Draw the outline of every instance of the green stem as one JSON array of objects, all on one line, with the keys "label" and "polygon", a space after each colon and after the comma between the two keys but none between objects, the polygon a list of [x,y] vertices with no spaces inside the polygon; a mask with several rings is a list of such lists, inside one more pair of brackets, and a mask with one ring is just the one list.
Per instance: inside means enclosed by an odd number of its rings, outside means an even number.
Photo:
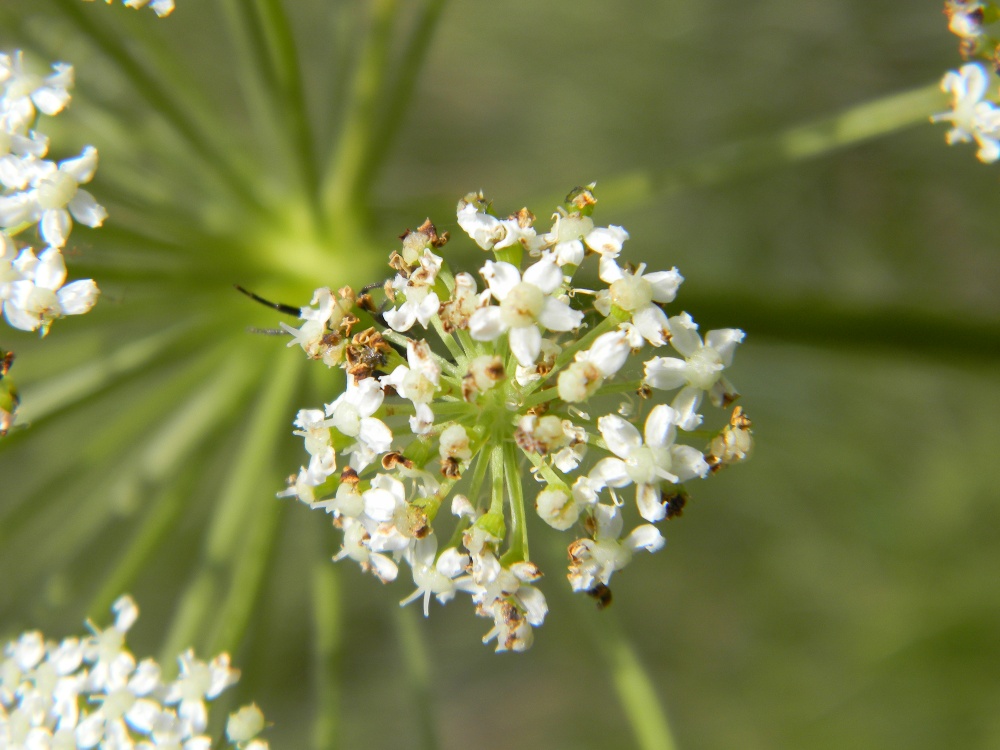
[{"label": "green stem", "polygon": [[[191,329],[195,319],[187,319],[168,329],[137,340],[126,343],[104,356],[89,361],[69,371],[32,386],[28,391],[30,395],[21,409],[21,416],[26,422],[38,421],[81,401],[118,381],[122,377],[129,375],[158,360],[162,361],[164,352],[173,345],[192,334]],[[189,338],[185,344],[192,344]]]},{"label": "green stem", "polygon": [[768,340],[848,350],[853,352],[866,351],[882,355],[900,353],[938,360],[995,361],[1000,357],[1000,325],[996,320],[968,314],[915,308],[907,306],[875,305],[861,307],[805,295],[749,295],[744,289],[720,289],[711,291],[691,289],[685,296],[685,306],[699,310],[699,321],[705,330],[730,325],[735,321],[752,334],[752,341]]},{"label": "green stem", "polygon": [[677,746],[672,735],[668,719],[649,673],[645,668],[633,645],[623,631],[620,621],[613,611],[604,611],[592,617],[596,622],[592,630],[596,645],[607,661],[616,693],[633,731],[640,750],[675,750]]},{"label": "green stem", "polygon": [[268,384],[247,430],[246,438],[230,490],[220,498],[220,511],[207,540],[206,557],[215,564],[229,562],[232,573],[224,599],[217,606],[211,652],[236,651],[252,616],[253,605],[259,595],[281,521],[287,514],[268,487],[268,478],[276,474],[272,460],[292,413],[290,402],[299,378],[303,358],[287,355],[268,374]]},{"label": "green stem", "polygon": [[340,725],[340,657],[342,645],[342,630],[341,595],[336,568],[327,560],[316,563],[313,571],[312,588],[314,635],[314,666],[316,678],[315,694],[316,712],[312,735],[313,750],[333,750],[339,745]]},{"label": "green stem", "polygon": [[257,132],[257,137],[260,143],[282,143],[278,114],[280,105],[275,94],[277,85],[274,72],[267,64],[270,58],[262,29],[255,14],[247,11],[249,4],[244,0],[221,0],[221,8],[225,19],[234,53],[234,57],[231,68],[247,102],[252,126]]},{"label": "green stem", "polygon": [[91,618],[97,620],[104,616],[114,601],[124,592],[131,590],[136,579],[179,520],[190,493],[199,477],[197,470],[188,470],[183,475],[173,478],[171,483],[162,489],[158,496],[153,500],[145,518],[137,531],[129,540],[126,548],[116,562],[110,575],[105,579],[98,592],[93,598],[87,610]]},{"label": "green stem", "polygon": [[897,93],[855,106],[830,117],[811,123],[795,126],[774,134],[749,139],[717,148],[665,172],[655,173],[642,168],[602,182],[599,195],[602,206],[633,208],[658,201],[687,189],[723,183],[741,176],[825,155],[835,151],[927,122],[933,112],[949,109],[947,99],[936,82],[918,89]]},{"label": "green stem", "polygon": [[503,515],[504,493],[504,453],[502,444],[493,443],[490,452],[491,488],[491,494],[490,513]]},{"label": "green stem", "polygon": [[418,725],[416,743],[421,750],[432,750],[439,746],[434,720],[434,706],[430,675],[430,662],[424,640],[419,628],[416,607],[398,608],[395,619],[404,667],[407,686],[406,694],[412,697]]},{"label": "green stem", "polygon": [[[277,522],[264,503],[273,502],[273,497],[264,489],[271,456],[283,433],[282,426],[289,419],[286,410],[300,364],[299,357],[288,356],[268,372],[267,387],[253,407],[238,455],[220,495],[205,543],[202,563],[180,602],[163,649],[161,663],[165,663],[176,654],[197,643],[232,649],[238,644],[259,585],[271,533]],[[203,632],[210,619],[215,627],[210,639]],[[256,378],[260,373],[244,359],[243,366]],[[224,583],[228,572],[230,577],[228,590],[223,600]],[[259,554],[264,560],[249,559]],[[246,572],[237,569],[243,566],[250,567]]]},{"label": "green stem", "polygon": [[[365,205],[365,196],[359,194],[357,190],[364,157],[373,134],[380,94],[384,87],[389,60],[392,28],[399,0],[373,0],[373,9],[365,47],[353,78],[346,116],[332,158],[325,171],[322,183],[322,201],[335,225],[356,220],[355,212]],[[350,233],[353,228],[349,226],[341,230]]]},{"label": "green stem", "polygon": [[413,98],[413,94],[437,26],[447,0],[427,0],[424,5],[409,35],[408,43],[397,68],[399,72],[390,94],[386,97],[387,107],[370,142],[358,174],[358,190],[365,195],[370,193],[372,185],[387,157],[392,143],[405,119],[405,115]]},{"label": "green stem", "polygon": [[525,561],[530,559],[523,481],[519,469],[517,457],[517,446],[512,442],[504,444],[504,468],[507,490],[510,498],[511,520],[510,537],[512,541],[509,550],[502,556],[502,561],[505,565],[515,562]]},{"label": "green stem", "polygon": [[[158,380],[152,376],[141,387],[143,393],[156,392],[162,400],[150,399],[120,410],[100,431],[89,430],[84,441],[75,436],[71,461],[46,467],[54,479],[41,487],[23,506],[23,512],[12,518],[5,517],[0,536],[0,567],[10,572],[5,581],[5,591],[12,600],[19,590],[32,583],[38,588],[36,577],[47,572],[61,575],[112,522],[136,508],[145,490],[182,471],[185,458],[201,444],[214,426],[220,413],[205,403],[206,396],[218,392],[218,383],[209,379],[213,367],[218,370],[228,347],[221,345],[186,368],[181,375]],[[203,408],[176,409],[171,405],[188,401]]]},{"label": "green stem", "polygon": [[308,112],[294,35],[288,17],[280,0],[257,0],[256,5],[262,21],[261,25],[266,35],[281,99],[281,112],[285,115],[286,135],[291,150],[294,155],[300,181],[314,219],[317,223],[323,219],[319,191],[319,177]]}]

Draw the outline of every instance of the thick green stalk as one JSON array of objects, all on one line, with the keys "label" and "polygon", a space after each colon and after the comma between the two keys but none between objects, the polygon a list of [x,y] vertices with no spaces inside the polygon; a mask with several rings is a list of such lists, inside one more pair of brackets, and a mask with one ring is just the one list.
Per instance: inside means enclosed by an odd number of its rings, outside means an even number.
[{"label": "thick green stalk", "polygon": [[504,470],[507,489],[510,498],[511,518],[510,536],[512,541],[509,549],[503,556],[502,560],[505,564],[529,560],[528,534],[523,481],[518,463],[518,450],[514,442],[508,442],[503,446],[504,458]]},{"label": "thick green stalk", "polygon": [[21,409],[21,417],[26,422],[41,420],[56,412],[82,401],[117,382],[121,378],[140,370],[161,358],[168,348],[190,335],[194,319],[185,319],[173,327],[124,344],[104,356],[87,361],[68,371],[31,386]]},{"label": "thick green stalk", "polygon": [[434,719],[433,693],[431,688],[430,663],[424,638],[418,625],[418,611],[415,607],[399,608],[395,619],[407,686],[406,694],[410,696],[413,704],[417,727],[416,747],[422,750],[433,750],[439,746]]},{"label": "thick green stalk", "polygon": [[256,5],[268,45],[281,101],[281,111],[284,115],[284,134],[293,155],[302,189],[315,221],[320,222],[322,218],[319,190],[319,176],[308,111],[295,39],[288,17],[280,0],[256,0]]},{"label": "thick green stalk", "polygon": [[[147,387],[156,389],[164,400],[150,400],[125,411],[102,430],[88,436],[90,442],[73,454],[75,460],[64,467],[50,467],[55,479],[39,489],[38,497],[46,500],[26,506],[27,516],[24,520],[5,520],[3,532],[11,538],[1,546],[0,561],[6,570],[22,570],[25,576],[9,576],[4,588],[11,598],[41,571],[62,571],[115,520],[142,501],[143,490],[182,470],[185,458],[205,440],[228,403],[207,405],[206,398],[220,395],[218,381],[206,380],[206,367],[214,364],[218,368],[226,346],[220,346],[199,359],[179,377],[165,385],[152,378]],[[239,372],[227,385],[238,390]],[[174,409],[171,404],[189,402],[186,408]]]},{"label": "thick green stalk", "polygon": [[392,27],[397,12],[398,0],[373,0],[372,15],[365,46],[353,78],[351,91],[346,108],[346,115],[331,159],[325,171],[322,183],[322,201],[336,228],[346,223],[341,229],[349,234],[356,230],[357,212],[365,207],[365,196],[359,195],[357,189],[365,154],[374,132],[380,95],[384,88],[388,69]]},{"label": "thick green stalk", "polygon": [[213,633],[208,651],[236,651],[252,615],[253,605],[258,596],[284,509],[268,488],[268,478],[274,475],[272,458],[279,443],[286,435],[291,412],[290,402],[297,383],[303,360],[289,352],[268,372],[267,387],[256,406],[229,484],[219,501],[219,507],[206,541],[206,561],[216,570],[228,566],[231,573],[224,596],[213,604],[215,611]]},{"label": "thick green stalk", "polygon": [[623,631],[620,621],[613,611],[603,611],[596,616],[591,615],[596,624],[591,630],[595,637],[595,643],[607,661],[616,693],[633,731],[639,748],[643,750],[675,750],[676,746],[667,717],[650,676],[636,650]]},{"label": "thick green stalk", "polygon": [[742,176],[818,157],[927,122],[932,113],[948,109],[947,97],[935,83],[913,90],[893,94],[855,106],[816,122],[795,126],[775,133],[726,145],[696,157],[674,168],[661,172],[639,169],[602,182],[599,188],[600,207],[633,208],[655,202],[688,189],[723,183]]},{"label": "thick green stalk", "polygon": [[312,734],[312,746],[314,750],[334,750],[339,746],[340,714],[340,654],[342,646],[342,622],[340,590],[337,570],[327,559],[316,563],[313,571],[312,592],[314,635],[314,661],[316,714]]},{"label": "thick green stalk", "polygon": [[[285,433],[285,425],[289,421],[288,402],[296,380],[301,360],[293,355],[279,358],[277,365],[268,369],[267,387],[249,411],[250,417],[243,434],[238,456],[231,466],[230,473],[220,494],[205,542],[201,566],[182,597],[163,650],[164,663],[175,654],[197,643],[204,645],[212,641],[219,647],[232,649],[242,633],[259,585],[262,564],[247,559],[250,554],[258,554],[268,546],[266,537],[275,524],[264,503],[276,502],[265,488],[274,448]],[[249,359],[241,360],[253,379],[259,378],[261,363],[254,367]],[[237,567],[250,564],[252,570],[238,574]],[[216,630],[209,637],[204,630],[214,625]]]},{"label": "thick green stalk", "polygon": [[504,451],[502,443],[491,442],[490,453],[491,491],[490,513],[502,516],[504,500]]},{"label": "thick green stalk", "polygon": [[251,123],[259,143],[282,143],[280,107],[276,90],[277,86],[275,73],[268,64],[270,57],[263,31],[256,15],[245,0],[218,0],[229,34],[234,54],[232,66],[233,73],[248,105]]},{"label": "thick green stalk", "polygon": [[144,520],[134,535],[130,537],[124,550],[87,608],[88,615],[95,620],[104,617],[114,601],[123,593],[131,590],[136,579],[182,517],[182,512],[191,491],[199,478],[200,465],[194,465],[181,472],[151,500]]},{"label": "thick green stalk", "polygon": [[426,0],[413,27],[409,32],[406,48],[397,67],[398,73],[390,92],[386,98],[386,111],[382,114],[375,134],[369,142],[358,176],[358,190],[363,195],[368,195],[376,178],[390,151],[392,143],[405,119],[436,28],[447,0]]}]

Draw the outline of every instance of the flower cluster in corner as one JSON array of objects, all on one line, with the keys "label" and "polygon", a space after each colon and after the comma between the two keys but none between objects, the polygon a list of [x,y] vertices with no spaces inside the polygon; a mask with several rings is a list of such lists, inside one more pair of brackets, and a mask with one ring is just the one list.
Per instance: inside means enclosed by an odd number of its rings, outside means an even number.
[{"label": "flower cluster in corner", "polygon": [[[160,17],[168,16],[175,8],[175,4],[174,0],[122,0],[124,6],[135,9],[142,8],[148,6]],[[104,0],[108,4],[112,4],[115,0]],[[91,2],[94,0],[86,0]]]},{"label": "flower cluster in corner", "polygon": [[[218,746],[205,732],[208,722],[208,702],[239,680],[239,672],[231,668],[227,654],[221,654],[208,663],[197,660],[190,650],[178,656],[179,674],[174,680],[163,680],[160,665],[150,657],[138,662],[125,645],[126,634],[138,618],[138,607],[127,595],[113,603],[114,623],[104,630],[88,623],[90,635],[49,642],[39,631],[28,631],[5,646],[0,663],[0,748],[68,750],[90,748],[133,748],[137,750],[207,750]],[[245,750],[267,750],[269,743],[256,737],[266,724],[261,710],[250,704],[230,716],[225,730],[230,747]]]},{"label": "flower cluster in corner", "polygon": [[[952,97],[951,111],[933,115],[932,122],[949,122],[952,126],[945,136],[948,144],[973,142],[978,146],[977,158],[984,163],[992,163],[1000,159],[1000,108],[997,101],[988,95],[990,74],[985,65],[977,62],[969,62],[956,71],[947,72],[941,82],[941,89]],[[965,60],[980,59],[987,62],[995,69],[1000,58],[1000,37],[996,36],[998,30],[992,28],[1000,19],[1000,7],[991,2],[971,2],[964,0],[946,0],[944,10],[951,32],[960,38],[960,53]]]},{"label": "flower cluster in corner", "polygon": [[[41,116],[55,116],[68,106],[73,79],[73,67],[64,63],[53,64],[51,74],[43,75],[33,71],[19,50],[12,55],[0,54],[0,301],[5,319],[14,328],[46,334],[54,319],[89,312],[100,294],[94,280],[81,280],[66,284],[67,272],[63,252],[75,221],[90,227],[100,227],[107,215],[105,210],[81,185],[91,181],[97,166],[97,149],[87,145],[80,154],[57,162],[47,159],[50,139],[39,130]],[[36,235],[43,249],[39,252],[18,240],[21,234],[30,231]]]},{"label": "flower cluster in corner", "polygon": [[[317,289],[299,327],[283,326],[310,358],[346,370],[346,388],[323,408],[301,409],[294,422],[309,458],[282,494],[329,513],[344,539],[335,560],[351,559],[386,583],[397,578],[401,564],[409,567],[415,589],[401,604],[422,600],[425,616],[432,598],[444,603],[463,593],[470,597],[476,614],[493,622],[483,641],[496,640],[496,650],[526,650],[547,613],[547,601],[537,585],[542,573],[529,554],[527,505],[550,528],[570,534],[568,578],[572,589],[609,603],[611,577],[641,551],[655,552],[665,545],[658,523],[680,515],[688,496],[684,485],[746,458],[751,448],[750,422],[739,407],[721,426],[707,427],[701,411],[705,398],[718,408],[729,407],[738,394],[724,374],[744,333],[731,327],[702,334],[688,312],[667,313],[683,280],[677,269],[656,270],[621,262],[627,232],[619,226],[597,226],[591,218],[596,201],[591,186],[574,190],[556,211],[549,231],[539,232],[528,209],[500,219],[480,192],[468,195],[457,206],[457,223],[479,248],[493,255],[474,274],[454,271],[442,254],[448,238],[428,222],[402,236],[402,247],[389,258],[394,277],[381,286],[381,303],[368,291]],[[594,290],[574,284],[574,276],[592,259],[601,285]],[[443,534],[440,526],[453,515],[453,530]]]}]

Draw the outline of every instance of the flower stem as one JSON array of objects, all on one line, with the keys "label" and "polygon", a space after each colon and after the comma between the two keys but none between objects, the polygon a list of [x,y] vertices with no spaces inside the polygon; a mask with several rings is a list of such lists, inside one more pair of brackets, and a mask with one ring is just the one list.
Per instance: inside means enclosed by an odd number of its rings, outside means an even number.
[{"label": "flower stem", "polygon": [[315,695],[316,713],[312,734],[312,745],[315,750],[334,750],[339,744],[338,739],[340,732],[340,690],[339,681],[340,655],[342,646],[341,595],[336,568],[327,561],[320,561],[314,567],[312,581],[313,622],[314,626],[314,666],[316,678],[316,690]]},{"label": "flower stem", "polygon": [[432,750],[439,747],[434,718],[433,696],[430,685],[430,662],[423,637],[420,632],[415,608],[397,608],[395,620],[404,666],[408,690],[405,692],[413,699],[418,727],[417,747],[421,750]]},{"label": "flower stem", "polygon": [[281,111],[285,116],[286,132],[291,150],[294,154],[303,190],[316,221],[323,220],[319,192],[319,178],[301,73],[294,37],[288,17],[280,0],[257,0],[256,6],[261,17],[261,27],[266,35],[281,99]]},{"label": "flower stem", "polygon": [[399,0],[373,0],[372,16],[365,46],[354,76],[346,110],[347,114],[331,159],[326,169],[322,183],[322,200],[335,226],[357,220],[355,213],[365,205],[365,196],[359,195],[357,190],[364,157],[373,133],[380,94],[384,87],[389,60],[392,28]]},{"label": "flower stem", "polygon": [[601,207],[633,208],[655,202],[688,189],[723,183],[741,176],[825,155],[841,149],[927,122],[931,113],[947,108],[947,98],[936,82],[920,88],[890,95],[852,107],[822,120],[792,127],[772,135],[760,136],[717,148],[665,172],[655,173],[640,168],[604,182],[600,186]]},{"label": "flower stem", "polygon": [[507,442],[503,447],[504,474],[510,501],[511,514],[510,547],[501,559],[504,564],[528,560],[529,556],[527,521],[523,483],[517,457],[517,446],[512,442]]},{"label": "flower stem", "polygon": [[215,426],[238,404],[253,381],[245,376],[240,365],[230,360],[229,366],[220,369],[219,375],[198,394],[185,400],[182,409],[165,427],[162,438],[150,442],[141,462],[146,471],[144,478],[151,484],[162,484],[168,476],[174,480],[166,484],[135,535],[130,541],[88,610],[94,618],[101,616],[118,596],[131,588],[133,582],[178,520],[189,496],[191,481],[180,474],[185,459],[202,442]]},{"label": "flower stem", "polygon": [[623,631],[620,621],[613,611],[605,611],[593,618],[595,625],[592,629],[596,644],[606,659],[619,700],[635,735],[638,747],[644,750],[675,750],[676,746],[667,717],[650,676],[631,642]]},{"label": "flower stem", "polygon": [[359,192],[365,195],[369,194],[373,183],[390,150],[391,145],[403,122],[410,105],[416,85],[444,7],[446,0],[426,0],[409,34],[408,43],[398,66],[398,74],[387,100],[386,112],[381,117],[375,134],[370,141],[359,170],[357,181]]},{"label": "flower stem", "polygon": [[223,488],[205,541],[202,564],[181,600],[163,650],[163,655],[176,654],[200,640],[196,637],[212,619],[215,629],[210,639],[201,643],[214,649],[233,649],[238,645],[258,591],[280,515],[280,507],[271,494],[264,491],[275,447],[282,434],[282,426],[287,419],[288,403],[298,378],[301,361],[298,357],[282,357],[268,373],[267,387],[251,410],[238,457]]},{"label": "flower stem", "polygon": [[491,494],[490,513],[503,515],[504,490],[504,450],[502,444],[493,442],[490,451],[491,489]]}]

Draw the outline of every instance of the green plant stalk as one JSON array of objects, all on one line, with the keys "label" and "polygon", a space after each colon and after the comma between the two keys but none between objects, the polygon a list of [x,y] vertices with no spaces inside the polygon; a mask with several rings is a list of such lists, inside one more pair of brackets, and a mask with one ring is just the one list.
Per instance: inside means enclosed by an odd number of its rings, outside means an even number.
[{"label": "green plant stalk", "polygon": [[649,674],[632,644],[624,633],[620,622],[613,611],[604,611],[595,616],[596,624],[593,628],[596,644],[607,661],[616,693],[633,731],[639,748],[643,750],[677,750],[669,723]]},{"label": "green plant stalk", "polygon": [[688,162],[662,172],[638,169],[601,182],[599,195],[602,208],[631,209],[659,201],[688,189],[720,184],[750,174],[820,157],[842,149],[928,122],[931,113],[949,109],[947,97],[936,82],[920,88],[890,95],[852,107],[816,122],[798,125],[776,133],[725,145],[696,157]]},{"label": "green plant stalk", "polygon": [[397,68],[397,77],[388,95],[384,97],[386,105],[373,138],[369,142],[359,173],[357,183],[361,195],[370,195],[373,183],[386,159],[407,113],[435,31],[442,15],[446,0],[426,0],[413,27],[409,32],[407,44]]},{"label": "green plant stalk", "polygon": [[[249,411],[251,415],[239,451],[219,498],[205,542],[201,566],[182,597],[163,649],[161,663],[166,663],[171,657],[196,643],[206,644],[206,637],[198,637],[210,624],[211,612],[222,612],[235,621],[223,624],[211,637],[216,643],[226,642],[242,631],[249,602],[255,598],[260,574],[256,569],[235,581],[236,568],[243,560],[242,547],[253,546],[255,550],[260,546],[259,527],[269,527],[273,522],[263,513],[252,515],[273,498],[260,491],[270,465],[269,458],[284,433],[283,428],[288,418],[286,411],[301,363],[298,357],[281,357],[274,368],[268,369],[267,388]],[[227,573],[232,577],[223,604],[219,606]],[[247,366],[252,379],[260,378],[262,370]],[[252,539],[252,545],[244,544],[248,537]]]},{"label": "green plant stalk", "polygon": [[341,594],[337,569],[328,561],[320,561],[314,566],[312,580],[312,593],[314,636],[314,663],[316,712],[312,733],[312,746],[314,750],[335,750],[340,744],[338,740],[340,732],[340,654],[342,646],[342,627]]},{"label": "green plant stalk", "polygon": [[252,615],[253,605],[258,598],[285,509],[268,489],[268,478],[274,476],[272,457],[284,435],[289,416],[292,411],[291,402],[302,369],[303,359],[294,355],[283,357],[268,374],[270,380],[252,420],[238,465],[246,459],[250,466],[241,466],[246,472],[248,481],[242,489],[242,497],[224,495],[220,504],[220,523],[211,529],[207,543],[208,557],[214,561],[221,561],[224,555],[233,561],[231,578],[216,617],[210,652],[224,651],[233,652],[239,646]]},{"label": "green plant stalk", "polygon": [[503,556],[501,560],[504,564],[529,560],[528,534],[523,481],[518,463],[518,448],[512,441],[503,445],[503,456],[505,479],[510,500],[511,516],[511,524],[510,533],[512,541],[508,550]]},{"label": "green plant stalk", "polygon": [[[138,408],[123,412],[96,434],[90,435],[90,443],[70,454],[75,459],[67,465],[53,468],[57,480],[44,486],[35,496],[48,497],[48,501],[25,504],[29,516],[22,522],[6,520],[0,538],[9,537],[9,541],[0,546],[0,562],[10,570],[15,559],[19,570],[62,570],[116,515],[111,497],[117,490],[133,488],[147,478],[155,479],[180,464],[187,450],[191,450],[212,426],[203,415],[183,411],[173,414],[170,405],[204,378],[205,369],[227,347],[221,346],[201,357],[179,377],[165,386],[156,382],[163,400],[145,402]],[[25,584],[23,580],[8,580],[5,587],[10,596]],[[164,453],[151,464],[149,454],[152,445]],[[151,431],[148,425],[160,425]]]},{"label": "green plant stalk", "polygon": [[270,57],[268,47],[263,37],[263,32],[254,12],[248,10],[251,4],[243,0],[220,0],[220,4],[234,53],[232,69],[247,102],[252,126],[256,132],[258,140],[263,143],[272,142],[283,143],[279,113],[280,105],[276,91],[277,85],[274,72],[267,64]]},{"label": "green plant stalk", "polygon": [[407,688],[406,693],[412,698],[417,726],[416,746],[421,750],[433,750],[439,746],[434,720],[433,693],[431,689],[430,663],[425,642],[418,625],[418,611],[415,607],[399,608],[395,618],[399,643],[404,666]]},{"label": "green plant stalk", "polygon": [[357,231],[358,213],[365,207],[364,198],[356,192],[365,153],[374,130],[380,94],[384,89],[388,66],[392,29],[398,6],[398,0],[373,0],[373,8],[365,46],[353,78],[344,121],[331,159],[324,173],[321,190],[322,200],[332,225],[349,235]]}]

